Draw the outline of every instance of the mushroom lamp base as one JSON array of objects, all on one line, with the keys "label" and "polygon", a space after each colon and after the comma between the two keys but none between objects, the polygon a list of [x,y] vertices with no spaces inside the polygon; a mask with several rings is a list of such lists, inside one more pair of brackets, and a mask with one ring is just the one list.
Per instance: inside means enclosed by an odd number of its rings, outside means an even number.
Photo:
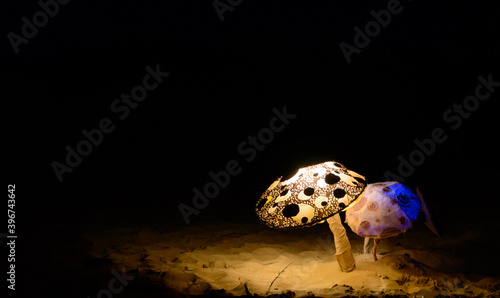
[{"label": "mushroom lamp base", "polygon": [[355,270],[355,262],[350,243],[348,238],[346,234],[346,231],[341,221],[340,215],[337,212],[337,214],[327,219],[330,229],[334,235],[334,239],[336,251],[336,258],[341,270],[345,272],[349,272]]}]

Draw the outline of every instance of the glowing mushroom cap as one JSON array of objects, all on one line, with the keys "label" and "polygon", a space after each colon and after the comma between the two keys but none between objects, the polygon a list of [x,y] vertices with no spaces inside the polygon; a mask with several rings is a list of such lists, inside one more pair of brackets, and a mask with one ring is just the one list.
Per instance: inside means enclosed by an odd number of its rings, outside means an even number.
[{"label": "glowing mushroom cap", "polygon": [[360,197],[351,207],[346,210],[346,221],[353,231],[360,236],[372,238],[386,238],[395,236],[403,232],[412,227],[412,223],[417,217],[421,208],[421,204],[419,198],[406,186],[398,182],[382,182],[368,185],[363,193]]},{"label": "glowing mushroom cap", "polygon": [[262,195],[256,206],[256,212],[260,219],[269,227],[279,229],[303,227],[317,224],[343,210],[353,202],[362,192],[367,184],[364,177],[348,169],[338,162],[330,161],[299,169],[284,178],[280,177],[275,181],[271,185]]}]

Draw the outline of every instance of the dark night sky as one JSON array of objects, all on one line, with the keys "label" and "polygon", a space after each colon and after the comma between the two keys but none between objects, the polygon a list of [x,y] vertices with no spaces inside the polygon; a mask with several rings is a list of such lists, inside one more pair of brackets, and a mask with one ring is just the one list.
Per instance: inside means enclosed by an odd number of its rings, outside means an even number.
[{"label": "dark night sky", "polygon": [[[51,221],[70,226],[92,221],[97,215],[138,220],[149,215],[180,225],[184,223],[177,206],[181,202],[191,204],[194,187],[201,188],[212,179],[207,173],[224,169],[228,161],[236,160],[242,169],[193,221],[229,214],[233,218],[255,219],[252,208],[260,195],[274,179],[298,167],[333,159],[364,175],[372,182],[385,180],[384,171],[397,172],[399,154],[406,158],[417,148],[413,140],[430,138],[434,129],[442,127],[447,137],[404,182],[412,187],[421,186],[429,201],[443,212],[468,211],[479,202],[488,201],[489,206],[498,207],[495,197],[497,153],[497,109],[500,91],[494,93],[454,130],[443,118],[443,113],[474,93],[480,75],[500,82],[498,23],[498,4],[494,1],[453,1],[445,4],[428,1],[401,1],[402,9],[359,54],[353,54],[348,64],[339,47],[340,42],[353,43],[355,25],[362,28],[373,19],[369,11],[386,9],[388,1],[243,1],[220,20],[210,1],[73,1],[60,6],[57,14],[15,54],[7,36],[10,31],[21,35],[22,17],[30,19],[40,8],[36,1],[10,2],[2,12],[2,94],[8,121],[4,138],[7,179],[17,184],[19,213],[30,214],[24,221]],[[63,162],[68,144],[73,148],[84,138],[81,131],[95,129],[102,118],[111,118],[115,129],[60,183],[51,167],[53,161]],[[297,117],[248,163],[236,148],[250,136],[269,126],[273,108],[280,110],[284,107]],[[142,82],[147,66],[154,68],[159,64],[160,70],[171,74],[122,120],[110,108],[112,102]],[[487,208],[486,214],[495,214],[495,208]]]}]

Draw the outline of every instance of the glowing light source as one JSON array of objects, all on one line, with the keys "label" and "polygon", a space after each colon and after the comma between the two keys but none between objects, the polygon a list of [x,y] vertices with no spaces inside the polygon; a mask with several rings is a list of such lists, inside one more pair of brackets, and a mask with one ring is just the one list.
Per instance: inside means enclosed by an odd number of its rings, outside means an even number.
[{"label": "glowing light source", "polygon": [[317,165],[301,168],[290,175],[286,179],[278,178],[262,195],[256,207],[256,211],[260,219],[270,227],[278,229],[293,228],[315,225],[343,210],[353,202],[361,193],[367,184],[364,177],[348,169],[343,165],[337,162],[326,162]]},{"label": "glowing light source", "polygon": [[366,182],[364,177],[348,169],[343,165],[337,162],[331,161],[299,169],[282,180],[283,177],[278,178],[262,195],[256,206],[256,211],[260,219],[266,223],[269,227],[279,229],[306,227],[327,221],[335,239],[336,257],[341,270],[349,272],[355,269],[355,263],[350,244],[338,213],[353,203],[366,187]]}]

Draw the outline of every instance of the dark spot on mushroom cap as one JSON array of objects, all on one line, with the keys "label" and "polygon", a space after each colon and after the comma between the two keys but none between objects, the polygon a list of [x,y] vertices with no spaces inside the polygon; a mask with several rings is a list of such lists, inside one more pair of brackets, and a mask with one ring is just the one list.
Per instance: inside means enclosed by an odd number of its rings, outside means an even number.
[{"label": "dark spot on mushroom cap", "polygon": [[406,224],[406,220],[405,217],[400,217],[399,220],[402,225],[405,225]]},{"label": "dark spot on mushroom cap", "polygon": [[390,191],[390,187],[384,187],[383,190],[385,192],[389,192]]},{"label": "dark spot on mushroom cap", "polygon": [[301,220],[302,223],[307,223],[308,222],[308,218],[307,217],[303,217]]},{"label": "dark spot on mushroom cap", "polygon": [[285,207],[282,212],[284,216],[289,218],[290,217],[296,216],[299,213],[300,209],[298,205],[296,204],[292,204],[285,206]]},{"label": "dark spot on mushroom cap", "polygon": [[267,201],[267,199],[261,199],[257,205],[258,206],[256,206],[259,211],[263,206],[264,206]]},{"label": "dark spot on mushroom cap", "polygon": [[326,201],[325,201],[321,202],[322,207],[323,206],[325,206],[329,203]]},{"label": "dark spot on mushroom cap", "polygon": [[368,229],[370,227],[370,223],[368,221],[364,221],[360,223],[360,227],[363,229]]},{"label": "dark spot on mushroom cap", "polygon": [[343,198],[346,194],[345,190],[341,189],[336,189],[334,192],[334,196],[337,198]]},{"label": "dark spot on mushroom cap", "polygon": [[337,162],[336,163],[335,161],[334,166],[341,168],[343,168],[343,165]]},{"label": "dark spot on mushroom cap", "polygon": [[347,206],[343,203],[339,203],[339,207],[341,208],[345,208]]},{"label": "dark spot on mushroom cap", "polygon": [[362,196],[361,198],[357,200],[357,201],[353,207],[353,211],[357,211],[361,209],[365,204],[367,200],[365,196]]},{"label": "dark spot on mushroom cap", "polygon": [[327,174],[325,178],[325,182],[328,184],[334,184],[339,182],[340,181],[340,177],[334,174],[330,173],[328,174]]},{"label": "dark spot on mushroom cap", "polygon": [[405,195],[401,194],[400,193],[397,197],[398,200],[401,204],[406,205],[408,204],[410,199]]},{"label": "dark spot on mushroom cap", "polygon": [[308,196],[311,196],[314,192],[314,188],[309,187],[305,189],[304,190],[304,194]]},{"label": "dark spot on mushroom cap", "polygon": [[368,210],[372,211],[376,211],[378,208],[378,204],[376,202],[372,201],[370,203],[369,201],[368,207],[367,205]]}]

